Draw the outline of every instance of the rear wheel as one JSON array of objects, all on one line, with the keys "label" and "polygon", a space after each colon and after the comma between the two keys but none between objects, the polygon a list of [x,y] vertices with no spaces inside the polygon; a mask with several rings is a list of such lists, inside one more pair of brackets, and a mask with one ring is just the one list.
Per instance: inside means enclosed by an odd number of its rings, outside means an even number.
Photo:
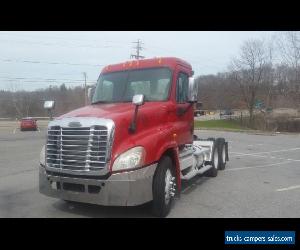
[{"label": "rear wheel", "polygon": [[173,200],[175,193],[175,173],[172,162],[171,158],[165,155],[159,162],[157,168],[153,181],[153,192],[152,211],[155,216],[160,217],[165,217],[170,211]]}]

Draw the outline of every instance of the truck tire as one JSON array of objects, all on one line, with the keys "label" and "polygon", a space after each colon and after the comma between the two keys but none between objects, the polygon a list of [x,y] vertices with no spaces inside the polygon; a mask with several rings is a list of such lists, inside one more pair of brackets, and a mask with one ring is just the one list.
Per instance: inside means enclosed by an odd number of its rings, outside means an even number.
[{"label": "truck tire", "polygon": [[171,158],[167,156],[161,158],[158,164],[157,169],[154,176],[153,183],[153,192],[152,211],[155,216],[160,217],[165,217],[169,213],[173,201],[173,197],[175,192],[175,173],[174,169],[172,165],[173,165]]},{"label": "truck tire", "polygon": [[220,170],[224,170],[226,165],[226,154],[225,139],[223,138],[219,138],[217,139],[218,141],[219,156],[220,155],[219,157],[220,161],[219,160],[219,165],[218,169]]},{"label": "truck tire", "polygon": [[218,144],[218,141],[215,141],[212,154],[212,159],[211,164],[212,162],[212,168],[211,168],[206,172],[206,176],[211,177],[216,177],[218,173],[218,170],[220,162],[220,156]]}]

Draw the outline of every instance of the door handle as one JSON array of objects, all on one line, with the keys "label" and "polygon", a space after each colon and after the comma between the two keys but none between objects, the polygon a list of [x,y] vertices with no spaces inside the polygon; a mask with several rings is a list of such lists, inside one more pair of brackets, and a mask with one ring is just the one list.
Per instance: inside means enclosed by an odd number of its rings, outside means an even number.
[{"label": "door handle", "polygon": [[176,111],[176,113],[179,117],[180,116],[184,115],[185,111],[185,108],[183,107],[178,107]]},{"label": "door handle", "polygon": [[190,107],[192,107],[193,104],[189,104],[189,105],[181,107],[177,107],[177,108],[176,112],[178,116],[182,116],[183,115],[188,111]]}]

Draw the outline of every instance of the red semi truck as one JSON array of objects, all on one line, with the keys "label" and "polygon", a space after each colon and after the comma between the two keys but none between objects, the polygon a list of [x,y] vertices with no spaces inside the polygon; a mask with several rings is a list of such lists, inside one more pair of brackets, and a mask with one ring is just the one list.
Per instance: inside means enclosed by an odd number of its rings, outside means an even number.
[{"label": "red semi truck", "polygon": [[194,108],[198,91],[194,79],[191,65],[184,60],[168,57],[130,61],[105,67],[100,74],[89,105],[72,111],[57,118],[49,123],[46,143],[41,152],[39,171],[39,189],[41,193],[51,197],[55,197],[68,201],[73,201],[111,206],[133,206],[151,202],[154,215],[164,217],[169,213],[174,196],[180,194],[182,181],[190,179],[196,175],[205,173],[209,176],[216,177],[219,170],[223,170],[228,160],[228,144],[224,138],[216,138],[200,139],[194,135]]}]

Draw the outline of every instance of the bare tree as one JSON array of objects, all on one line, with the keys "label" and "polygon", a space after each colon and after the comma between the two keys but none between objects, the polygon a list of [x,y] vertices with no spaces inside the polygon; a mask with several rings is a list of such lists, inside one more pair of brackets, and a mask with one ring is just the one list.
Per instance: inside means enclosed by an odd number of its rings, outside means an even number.
[{"label": "bare tree", "polygon": [[10,101],[11,101],[11,105],[14,107],[16,114],[16,116],[20,118],[23,117],[22,110],[22,105],[20,101],[16,92],[17,92],[18,84],[15,83],[11,81],[9,87],[11,96]]},{"label": "bare tree", "polygon": [[238,97],[239,91],[239,87],[233,84],[232,83],[229,73],[219,73],[215,75],[205,75],[199,76],[195,79],[199,86],[198,91],[199,91],[198,96],[200,102],[203,103],[203,109],[211,109],[244,108],[241,104],[239,96]]},{"label": "bare tree", "polygon": [[249,118],[250,126],[253,126],[253,115],[258,91],[270,84],[271,80],[265,81],[269,76],[270,70],[272,67],[272,58],[270,54],[271,47],[266,45],[264,41],[258,39],[254,40],[251,39],[244,42],[240,49],[240,53],[238,57],[233,59],[230,66],[231,70],[231,75],[233,80],[239,87],[241,92],[241,96],[247,106],[249,113]]},{"label": "bare tree", "polygon": [[290,31],[280,33],[277,44],[282,58],[282,63],[288,66],[290,69],[287,80],[287,85],[288,89],[287,90],[290,97],[299,105],[300,89],[300,32]]}]

